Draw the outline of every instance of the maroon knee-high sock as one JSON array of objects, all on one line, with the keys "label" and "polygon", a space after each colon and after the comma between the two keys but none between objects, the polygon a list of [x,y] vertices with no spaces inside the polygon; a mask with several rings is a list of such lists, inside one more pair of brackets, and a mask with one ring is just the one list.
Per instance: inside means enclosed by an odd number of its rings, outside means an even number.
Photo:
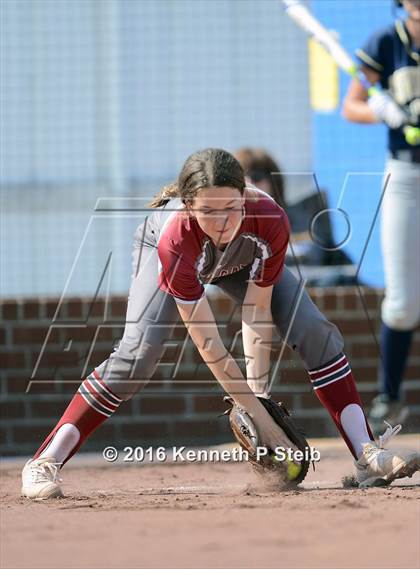
[{"label": "maroon knee-high sock", "polygon": [[105,384],[95,370],[82,383],[57,424],[36,452],[33,459],[38,458],[41,453],[49,446],[60,427],[65,424],[72,424],[77,428],[80,434],[79,441],[62,463],[63,466],[77,451],[86,439],[108,418],[116,411],[123,400],[114,394]]},{"label": "maroon knee-high sock", "polygon": [[353,456],[357,459],[356,453],[341,423],[340,415],[344,408],[351,404],[355,404],[361,407],[365,419],[367,431],[372,441],[375,441],[363,410],[362,404],[348,360],[344,354],[341,353],[330,361],[318,368],[308,371],[312,386],[319,400],[328,411],[346,443]]}]

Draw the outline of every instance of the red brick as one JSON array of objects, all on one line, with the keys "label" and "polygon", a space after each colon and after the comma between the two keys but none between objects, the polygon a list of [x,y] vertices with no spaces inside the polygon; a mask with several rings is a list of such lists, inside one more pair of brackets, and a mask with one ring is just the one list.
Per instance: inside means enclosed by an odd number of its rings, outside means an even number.
[{"label": "red brick", "polygon": [[23,417],[25,413],[24,404],[22,401],[2,401],[0,404],[0,417],[3,421],[9,419],[14,418]]},{"label": "red brick", "polygon": [[371,328],[369,322],[365,319],[359,319],[355,320],[341,320],[336,323],[342,334],[346,335],[347,334],[371,334]]},{"label": "red brick", "polygon": [[378,374],[378,368],[376,363],[370,367],[366,366],[359,366],[357,360],[353,360],[351,364],[353,374],[357,383],[370,382],[376,382]]},{"label": "red brick", "polygon": [[382,302],[383,294],[378,292],[374,290],[370,290],[362,287],[362,294],[366,307],[369,309],[375,310],[379,308]]},{"label": "red brick", "polygon": [[[68,379],[60,379],[55,382],[56,388],[60,393],[70,395],[68,396],[73,396],[82,382],[84,380],[75,374],[73,380],[72,378]],[[49,393],[51,391],[47,391],[46,387],[45,393]]]},{"label": "red brick", "polygon": [[168,435],[168,425],[164,422],[155,422],[151,423],[141,422],[133,422],[121,425],[121,433],[122,439],[135,440],[137,444],[141,444],[142,439],[157,439],[162,441],[162,446],[164,446],[165,437]]},{"label": "red brick", "polygon": [[110,314],[113,318],[118,320],[125,321],[127,306],[127,299],[112,299],[109,305]]},{"label": "red brick", "polygon": [[325,290],[322,288],[312,287],[307,290],[308,293],[311,298],[318,308],[322,311],[324,310],[324,300]]},{"label": "red brick", "polygon": [[[53,426],[46,423],[45,426],[38,425],[34,426],[32,425],[28,425],[16,426],[11,428],[13,441],[17,443],[33,443],[35,447],[41,444],[45,439],[49,432]],[[34,451],[37,449],[34,447]]]},{"label": "red brick", "polygon": [[409,390],[411,391],[406,391],[405,396],[405,403],[408,405],[420,405],[420,390]]},{"label": "red brick", "polygon": [[67,315],[69,319],[82,319],[83,317],[83,304],[81,299],[72,299],[67,301]]},{"label": "red brick", "polygon": [[24,352],[7,352],[0,354],[0,360],[1,362],[0,367],[4,369],[9,369],[24,368],[26,364],[25,363],[25,356]]},{"label": "red brick", "polygon": [[110,344],[114,343],[118,340],[121,339],[124,331],[124,326],[118,327],[104,326],[100,326],[98,330],[96,341],[99,342],[109,342]]},{"label": "red brick", "polygon": [[361,343],[354,343],[352,346],[352,354],[353,358],[370,358],[368,357],[374,358],[379,357],[379,349],[373,341],[373,337],[371,342]]},{"label": "red brick", "polygon": [[7,393],[7,377],[6,372],[2,372],[4,373],[0,373],[0,394],[3,395]]},{"label": "red brick", "polygon": [[[12,334],[12,342],[17,345],[24,344],[43,344],[47,336],[48,331],[48,327],[27,327],[25,328],[17,328],[13,329]],[[52,329],[47,343],[58,343],[58,335],[53,333]]]},{"label": "red brick", "polygon": [[224,394],[220,393],[219,395],[196,395],[194,398],[194,411],[198,413],[222,413],[229,408],[223,401]]},{"label": "red brick", "polygon": [[343,306],[345,310],[356,310],[361,308],[360,299],[357,295],[357,291],[352,289],[346,293],[343,294]]},{"label": "red brick", "polygon": [[188,367],[182,365],[175,378],[174,376],[171,382],[171,386],[176,389],[188,391],[197,390],[199,391],[217,385],[217,381],[212,374],[208,367],[202,362],[196,360],[191,363],[199,363],[200,365],[196,368],[189,365]]},{"label": "red brick", "polygon": [[10,373],[6,375],[7,392],[13,394],[19,393],[26,397],[27,390],[29,389],[29,395],[41,393],[44,394],[55,393],[58,385],[59,385],[59,380],[54,378],[52,375],[45,375],[37,374],[36,378],[31,379],[31,371],[27,369],[26,373],[24,370],[21,374],[14,373]]},{"label": "red brick", "polygon": [[63,401],[55,401],[47,400],[35,401],[31,401],[29,407],[31,416],[35,418],[49,418],[58,420],[58,418],[62,415],[70,400],[69,398],[64,398]]},{"label": "red brick", "polygon": [[91,324],[89,325],[85,325],[74,327],[66,328],[64,324],[61,329],[68,337],[69,335],[77,342],[85,342],[91,345],[94,339],[96,343],[108,343],[112,344],[116,336],[113,329],[110,327],[99,324]]},{"label": "red brick", "polygon": [[94,350],[90,356],[88,361],[87,362],[88,367],[91,368],[96,367],[98,366],[109,358],[110,354],[112,351],[112,345],[110,345],[109,349],[103,350]]},{"label": "red brick", "polygon": [[[38,366],[40,368],[54,368],[63,366],[68,367],[72,366],[76,367],[80,365],[80,361],[83,361],[78,352],[72,350],[70,351],[47,351],[43,352],[40,360]],[[35,365],[37,361],[40,354],[40,352],[38,351],[33,352],[31,357],[32,365]]]},{"label": "red brick", "polygon": [[7,428],[5,427],[0,427],[0,443],[1,445],[5,445],[6,444],[7,436]]},{"label": "red brick", "polygon": [[18,318],[18,303],[15,301],[10,300],[12,301],[5,301],[1,303],[2,311],[2,318],[5,320],[17,320]]},{"label": "red brick", "polygon": [[362,406],[366,414],[367,414],[372,402],[372,401],[377,394],[378,392],[376,388],[373,388],[368,391],[359,391],[359,394],[362,402]]},{"label": "red brick", "polygon": [[281,370],[279,379],[282,385],[287,384],[303,384],[301,385],[307,384],[308,380],[306,371],[304,369],[296,368],[289,368]]},{"label": "red brick", "polygon": [[[101,425],[87,441],[89,448],[97,452],[102,452],[103,448],[111,444],[117,446],[118,448],[121,442],[121,448],[123,448],[123,444],[117,434],[118,430],[118,425],[111,420]],[[86,449],[86,443],[84,447]]]},{"label": "red brick", "polygon": [[[46,395],[60,393],[61,395],[61,386],[65,380],[58,374],[53,370],[49,371],[41,372],[37,372],[36,376],[30,380],[29,394],[41,394]],[[75,384],[77,386],[77,379]]]},{"label": "red brick", "polygon": [[337,297],[335,293],[326,293],[324,296],[324,310],[328,311],[332,311],[337,309]]},{"label": "red brick", "polygon": [[217,383],[214,378],[204,378],[200,381],[183,381],[182,377],[177,377],[172,380],[169,385],[179,394],[191,394],[189,393],[198,394],[208,391],[210,389],[214,388]]},{"label": "red brick", "polygon": [[[294,418],[297,424],[307,438],[314,437],[326,437],[324,436],[330,437],[332,436],[337,437],[339,434],[334,424],[325,411],[325,417],[304,417]],[[321,457],[322,459],[322,452]]]},{"label": "red brick", "polygon": [[69,327],[64,324],[60,326],[60,324],[55,324],[53,329],[60,332],[62,342],[67,342],[71,339],[78,343],[86,343],[91,344],[95,336],[97,330],[97,326],[93,325],[88,326],[84,325],[79,326],[75,327]]},{"label": "red brick", "polygon": [[122,416],[131,418],[135,415],[137,415],[137,406],[136,402],[132,399],[129,400],[122,403],[121,404],[116,412],[120,418]]},{"label": "red brick", "polygon": [[220,432],[219,423],[222,419],[215,418],[207,421],[189,421],[183,420],[175,422],[173,426],[173,431],[175,436],[185,437],[189,437],[191,441],[191,444],[197,439],[214,436]]},{"label": "red brick", "polygon": [[23,318],[28,320],[35,319],[39,319],[40,315],[40,305],[38,301],[30,300],[25,300],[23,304]]},{"label": "red brick", "polygon": [[99,318],[101,322],[105,320],[105,301],[101,299],[97,299],[90,303],[88,307],[88,317],[91,318]]},{"label": "red brick", "polygon": [[183,397],[179,396],[174,396],[170,397],[166,396],[160,397],[145,397],[140,398],[140,413],[148,415],[150,414],[169,415],[183,413],[185,410],[185,401]]},{"label": "red brick", "polygon": [[[58,301],[56,300],[49,300],[45,302],[45,312],[46,318],[47,318],[52,320],[56,312],[58,305]],[[61,304],[60,309],[60,310],[57,316],[57,319],[63,318],[65,316],[63,313],[63,307]]]},{"label": "red brick", "polygon": [[318,409],[321,404],[318,399],[314,392],[309,392],[311,393],[302,393],[298,395],[299,399],[300,407],[303,409]]},{"label": "red brick", "polygon": [[7,392],[12,394],[17,393],[21,393],[21,394],[25,393],[29,383],[30,379],[30,374],[29,372],[21,376],[13,376],[7,375],[5,380]]},{"label": "red brick", "polygon": [[412,379],[420,379],[420,366],[416,365],[409,365],[406,370],[405,375],[405,379],[409,380]]}]

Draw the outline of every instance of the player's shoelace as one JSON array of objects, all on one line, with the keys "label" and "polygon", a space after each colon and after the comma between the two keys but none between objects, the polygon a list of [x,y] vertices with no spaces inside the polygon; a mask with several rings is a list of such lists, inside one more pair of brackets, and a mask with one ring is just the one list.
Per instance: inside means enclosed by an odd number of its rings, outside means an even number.
[{"label": "player's shoelace", "polygon": [[30,468],[31,477],[31,481],[35,483],[44,482],[62,482],[62,479],[58,477],[59,466],[61,466],[61,463],[47,463],[49,462],[37,465],[31,465]]},{"label": "player's shoelace", "polygon": [[384,449],[389,440],[400,432],[402,428],[401,424],[399,424],[394,427],[392,427],[392,425],[386,421],[383,422],[387,425],[387,430],[383,433],[384,434],[379,436],[379,443],[378,447],[382,449]]}]

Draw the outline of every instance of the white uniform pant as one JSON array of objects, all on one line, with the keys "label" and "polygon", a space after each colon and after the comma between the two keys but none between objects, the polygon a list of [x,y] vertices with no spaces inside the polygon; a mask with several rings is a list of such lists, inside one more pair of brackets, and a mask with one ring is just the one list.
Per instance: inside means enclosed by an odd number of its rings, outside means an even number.
[{"label": "white uniform pant", "polygon": [[420,321],[420,164],[412,163],[393,159],[389,159],[386,164],[385,178],[390,175],[382,206],[381,239],[385,276],[385,296],[382,306],[382,320],[389,327],[396,330],[413,330]]}]

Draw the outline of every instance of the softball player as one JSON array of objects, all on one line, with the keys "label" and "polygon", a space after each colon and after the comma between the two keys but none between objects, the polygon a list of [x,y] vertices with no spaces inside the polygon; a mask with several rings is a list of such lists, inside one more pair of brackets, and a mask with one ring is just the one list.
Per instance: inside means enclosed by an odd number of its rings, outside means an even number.
[{"label": "softball player", "polygon": [[420,320],[420,146],[410,146],[404,138],[403,127],[409,123],[419,127],[420,101],[420,72],[419,68],[420,34],[420,0],[405,0],[396,3],[403,6],[409,17],[403,22],[398,20],[392,25],[373,34],[364,47],[356,52],[364,72],[373,84],[380,82],[406,110],[404,113],[384,91],[368,98],[367,90],[356,80],[352,81],[344,103],[343,114],[350,121],[362,123],[384,122],[388,127],[388,153],[385,176],[388,180],[382,208],[381,239],[385,276],[385,296],[382,307],[380,392],[373,402],[369,417],[376,432],[385,420],[392,422],[403,422],[409,413],[401,401],[401,385],[414,331]]},{"label": "softball player", "polygon": [[[156,210],[138,229],[135,236],[132,283],[129,294],[126,325],[122,340],[114,352],[85,379],[58,423],[23,470],[22,495],[32,498],[45,498],[62,495],[57,476],[58,470],[78,449],[90,434],[151,378],[163,352],[165,343],[180,316],[205,362],[224,389],[252,418],[264,443],[272,448],[281,445],[291,447],[289,442],[254,393],[268,397],[268,380],[273,322],[283,336],[289,331],[288,342],[301,356],[316,394],[333,419],[355,459],[359,482],[386,476],[389,481],[406,475],[418,458],[397,456],[375,444],[367,423],[349,364],[343,352],[343,339],[337,328],[323,316],[305,293],[300,297],[299,283],[283,265],[289,236],[289,224],[283,209],[270,197],[259,189],[246,187],[243,170],[235,158],[224,150],[209,149],[195,153],[188,158],[175,184],[164,189],[151,204]],[[205,283],[215,284],[242,305],[242,328],[247,380],[242,375],[240,368],[222,343],[204,288]]]}]

